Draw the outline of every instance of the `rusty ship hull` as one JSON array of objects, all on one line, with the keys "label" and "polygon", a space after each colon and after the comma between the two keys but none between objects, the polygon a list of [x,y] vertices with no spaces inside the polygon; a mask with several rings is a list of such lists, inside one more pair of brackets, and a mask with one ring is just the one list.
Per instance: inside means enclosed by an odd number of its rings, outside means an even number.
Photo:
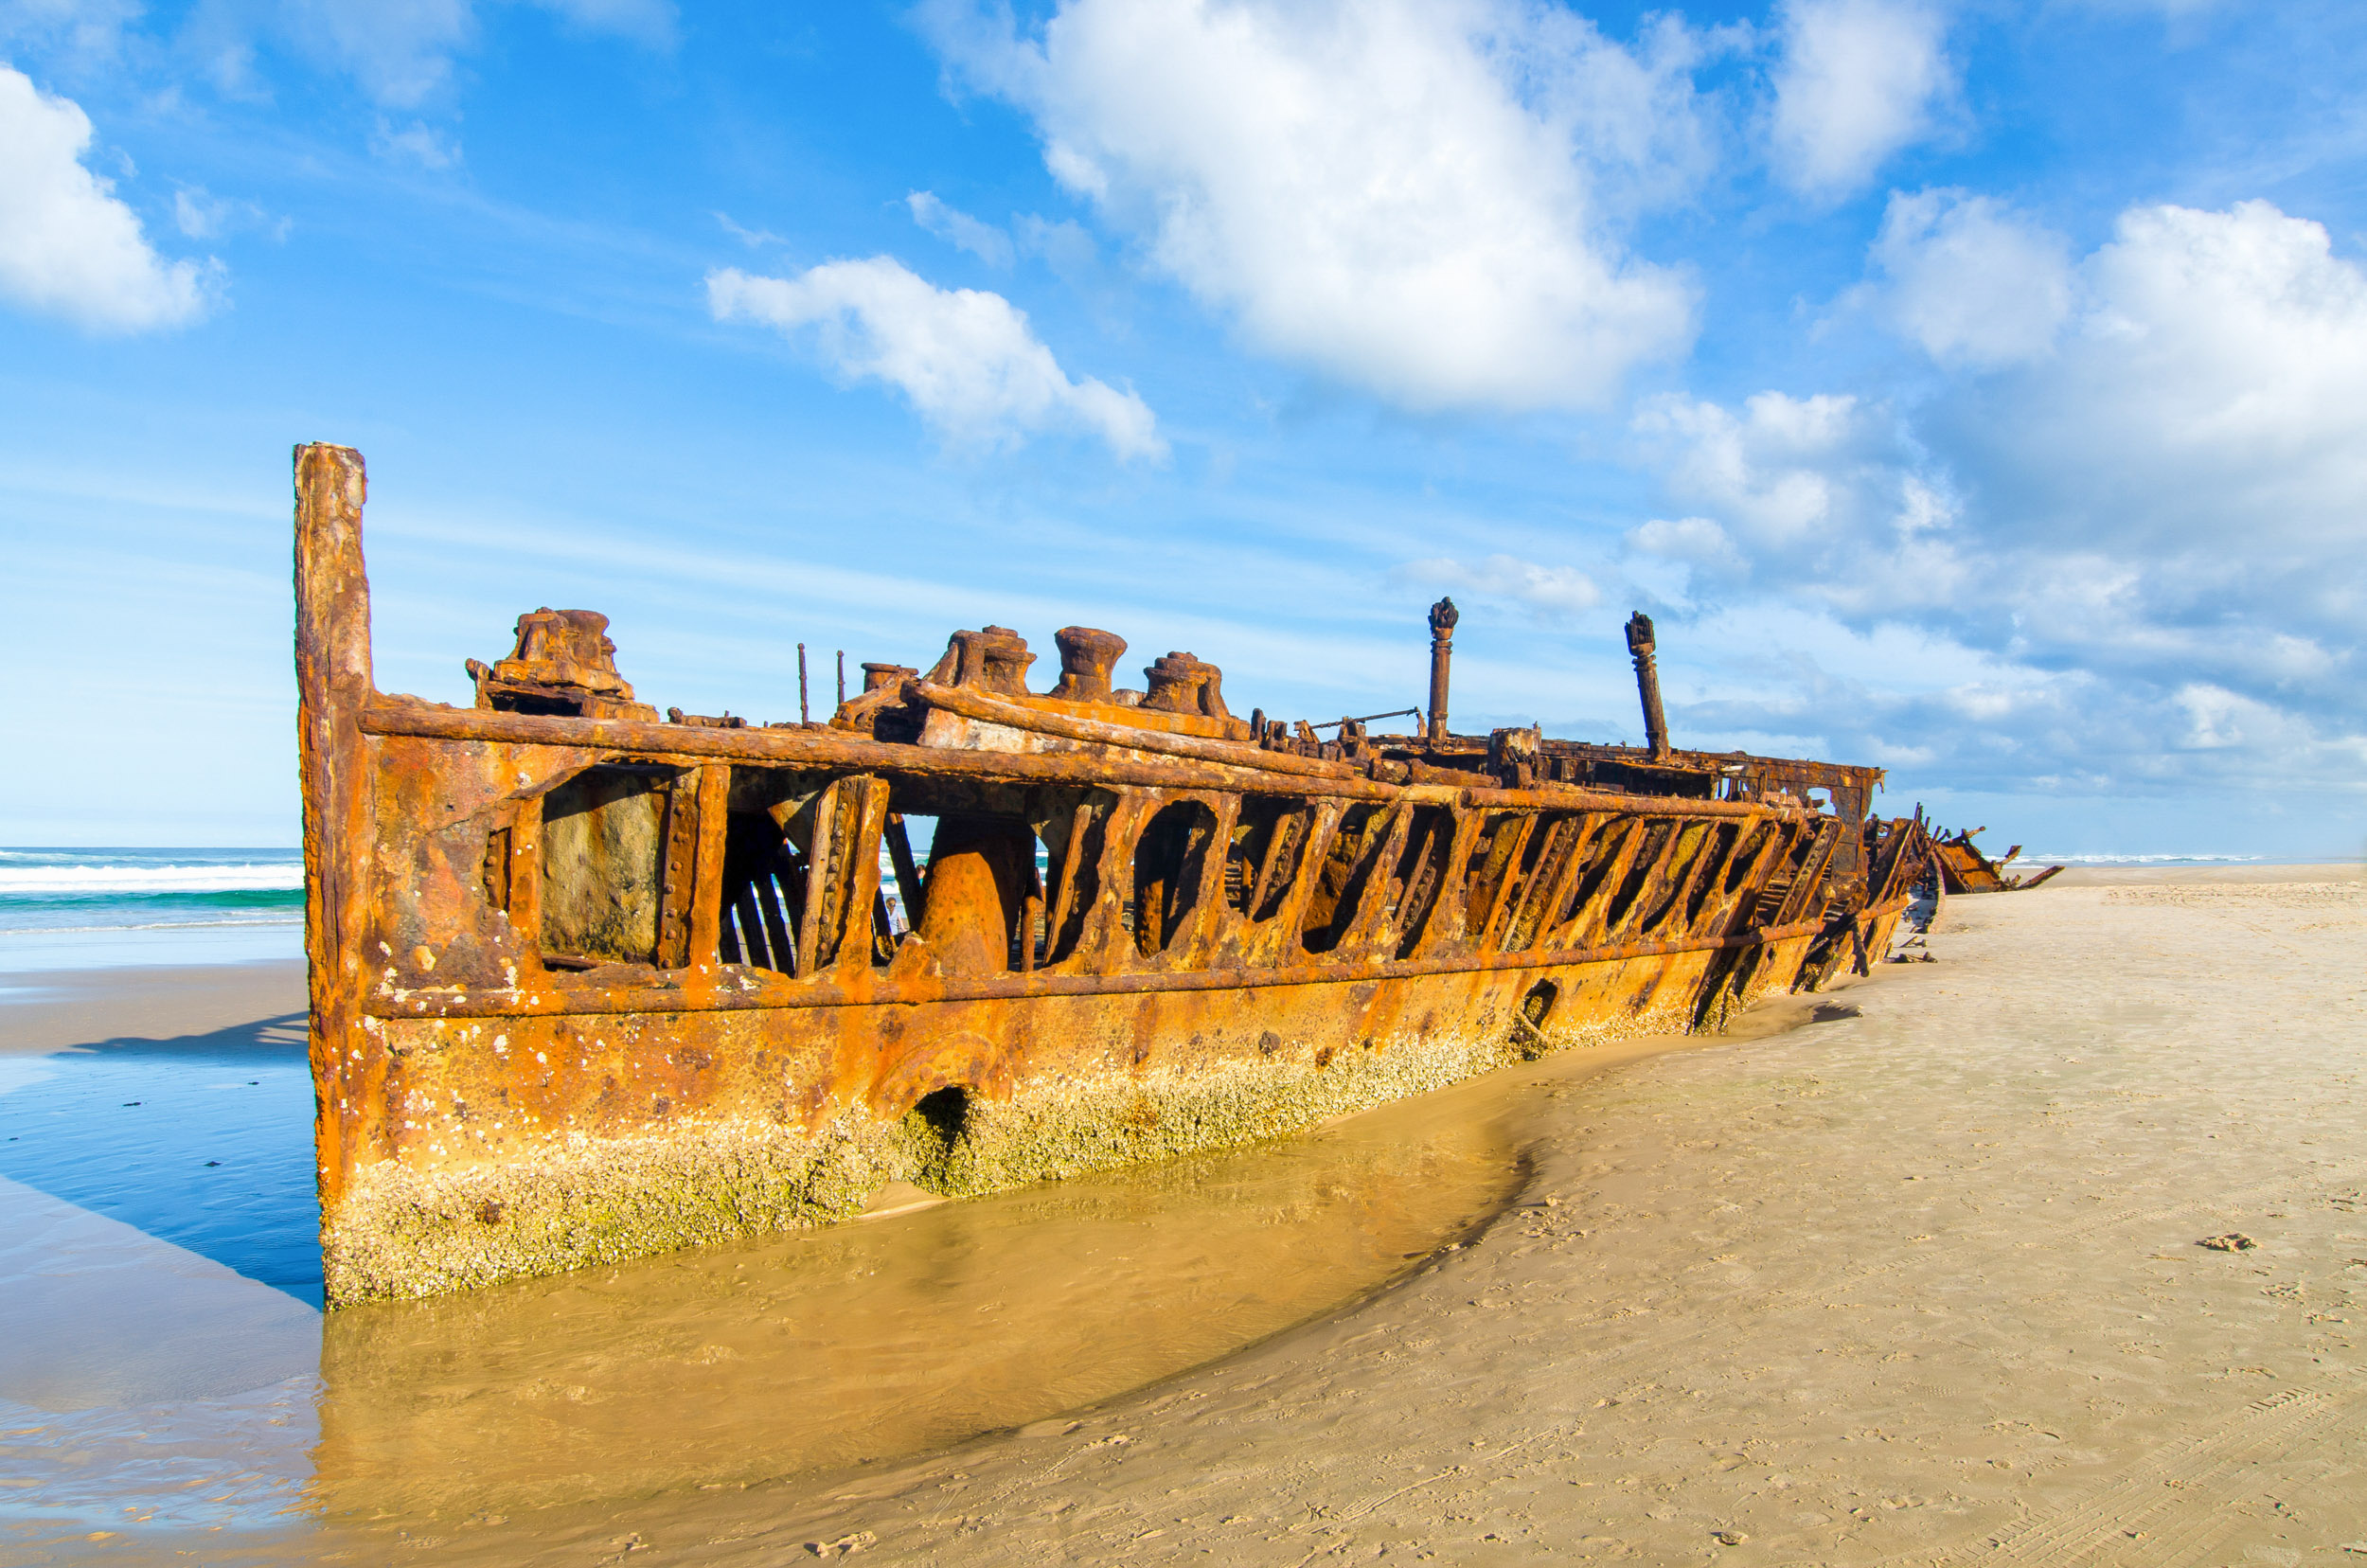
[{"label": "rusty ship hull", "polygon": [[1930,855],[1919,823],[1868,820],[1875,770],[1675,750],[1646,689],[1651,747],[1585,747],[1519,731],[1458,738],[1444,723],[1449,604],[1433,615],[1432,712],[1421,735],[1372,737],[1344,721],[1335,739],[1229,715],[1215,668],[1170,653],[1142,695],[1111,688],[1115,636],[1064,628],[1060,685],[1031,693],[1024,643],[999,629],[959,633],[935,670],[866,666],[866,689],[817,724],[655,716],[614,673],[598,615],[545,611],[522,618],[513,658],[471,668],[478,704],[466,709],[379,693],[371,678],[360,455],[318,445],[297,449],[297,655],[322,1243],[330,1303],[423,1295],[853,1216],[891,1179],[961,1196],[1277,1134],[1544,1052],[1646,1031],[1714,1027],[1749,1000],[1878,959]]}]

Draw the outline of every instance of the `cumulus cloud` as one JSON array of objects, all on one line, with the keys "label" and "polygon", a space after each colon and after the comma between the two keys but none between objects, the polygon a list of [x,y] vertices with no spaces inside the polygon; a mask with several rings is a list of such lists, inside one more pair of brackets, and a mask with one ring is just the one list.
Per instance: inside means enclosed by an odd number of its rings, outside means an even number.
[{"label": "cumulus cloud", "polygon": [[1781,55],[1773,74],[1775,97],[1769,131],[1772,166],[1778,177],[1794,189],[1816,199],[1839,199],[1862,188],[1891,156],[1930,133],[1936,104],[1954,91],[1954,69],[1945,51],[1946,19],[1934,7],[1913,0],[1787,0],[1780,19]]},{"label": "cumulus cloud", "polygon": [[2081,271],[2085,305],[2053,361],[1975,383],[1951,410],[1950,436],[1969,446],[2035,532],[2055,537],[2067,526],[2094,541],[2151,547],[2231,547],[2355,545],[2367,504],[2367,272],[2335,254],[2324,227],[2255,200],[2217,213],[2164,205],[2131,208]]},{"label": "cumulus cloud", "polygon": [[[1975,318],[1913,317],[1961,367],[1935,400],[1906,413],[1860,399],[1762,394],[1735,408],[1677,398],[1646,406],[1636,428],[1672,495],[1718,528],[1737,556],[1713,582],[1729,605],[1759,596],[1867,629],[1905,615],[1998,666],[1975,689],[2014,692],[2012,710],[1897,708],[1898,719],[1958,734],[1948,755],[1971,776],[2040,773],[2094,786],[2180,778],[2355,780],[2367,745],[2357,634],[2367,619],[2367,556],[2358,543],[2367,511],[2367,270],[2336,253],[2323,226],[2251,201],[2218,212],[2157,205],[2127,209],[2110,241],[2055,278],[2061,291],[2034,319],[2060,315],[2046,350],[2030,316],[2006,334]],[[1950,193],[1899,228],[1936,238],[2006,227],[2010,256],[2029,239],[2018,219]],[[1670,556],[1712,543],[1707,532],[1648,523],[1629,541],[1636,550]]]},{"label": "cumulus cloud", "polygon": [[1167,450],[1143,400],[1092,378],[1072,382],[1029,327],[1025,314],[994,292],[937,289],[888,257],[826,263],[792,278],[755,276],[731,268],[715,271],[706,277],[711,311],[718,321],[755,321],[792,334],[811,327],[825,361],[847,377],[879,381],[897,387],[925,419],[956,440],[993,444],[1053,430],[1080,430],[1099,437],[1121,457],[1163,458]]},{"label": "cumulus cloud", "polygon": [[1065,0],[1035,39],[959,0],[938,0],[922,14],[952,66],[971,84],[1015,103],[1035,118],[1052,174],[1143,242],[1151,260],[1209,307],[1233,318],[1249,344],[1416,409],[1577,407],[1604,401],[1636,364],[1682,350],[1693,333],[1692,288],[1681,275],[1626,256],[1612,233],[1627,211],[1682,187],[1707,165],[1689,74],[1699,45],[1679,24],[1661,22],[1632,52],[1570,11],[1509,0],[1323,0],[1293,6],[1260,0]]},{"label": "cumulus cloud", "polygon": [[1444,558],[1407,562],[1392,574],[1399,582],[1516,603],[1541,616],[1571,614],[1591,608],[1601,601],[1601,592],[1584,573],[1572,566],[1539,564],[1499,553],[1470,563]]},{"label": "cumulus cloud", "polygon": [[1875,265],[1887,277],[1886,306],[1897,328],[1941,364],[1993,367],[2032,358],[2047,350],[2072,309],[2072,269],[2065,241],[2019,216],[1992,198],[1947,189],[1893,194],[1871,256]]},{"label": "cumulus cloud", "polygon": [[31,312],[58,315],[98,331],[134,331],[187,323],[204,314],[215,269],[187,260],[167,261],[151,246],[137,214],[113,193],[113,182],[93,173],[83,163],[94,129],[78,103],[42,93],[22,72],[0,66],[0,293]]}]

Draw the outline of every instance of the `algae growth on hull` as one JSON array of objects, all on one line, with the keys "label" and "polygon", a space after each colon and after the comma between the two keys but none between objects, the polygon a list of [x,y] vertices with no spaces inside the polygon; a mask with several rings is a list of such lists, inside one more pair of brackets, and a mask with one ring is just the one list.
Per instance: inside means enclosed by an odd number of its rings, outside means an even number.
[{"label": "algae growth on hull", "polygon": [[[1530,972],[1438,977],[1466,991],[1503,993],[1492,1005],[1455,996],[1448,1015],[1477,1018],[1476,1029],[1443,1031],[1422,1025],[1343,1043],[1337,1019],[1322,1045],[1225,1054],[1220,1036],[1195,1063],[1023,1079],[994,1098],[958,1085],[935,1088],[894,1121],[851,1106],[811,1131],[746,1115],[678,1120],[663,1127],[603,1134],[568,1131],[489,1159],[424,1168],[391,1161],[363,1167],[322,1236],[331,1302],[416,1297],[849,1219],[884,1182],[905,1180],[945,1196],[970,1197],[1271,1138],[1458,1081],[1524,1057],[1694,1025],[1689,1010],[1704,955],[1682,954],[1552,971],[1557,1006],[1528,1017],[1515,1007]],[[459,1152],[472,1120],[459,1096],[428,1077],[443,1042],[432,1026],[403,1025],[401,1057],[421,1064],[412,1107]],[[1330,991],[1341,991],[1340,1017],[1355,1013],[1344,986],[1295,988],[1290,1013],[1314,1029]],[[1246,1016],[1233,1030],[1254,1029],[1264,1019]]]}]

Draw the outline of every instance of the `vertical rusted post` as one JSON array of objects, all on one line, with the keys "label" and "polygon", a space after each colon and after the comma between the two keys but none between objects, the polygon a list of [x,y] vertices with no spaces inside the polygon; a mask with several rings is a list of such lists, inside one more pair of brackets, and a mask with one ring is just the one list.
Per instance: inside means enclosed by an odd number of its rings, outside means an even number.
[{"label": "vertical rusted post", "polygon": [[1636,611],[1626,625],[1626,641],[1632,656],[1645,720],[1647,743],[1655,759],[1668,757],[1671,750],[1656,670],[1654,629],[1649,617]]},{"label": "vertical rusted post", "polygon": [[696,769],[697,844],[692,895],[689,908],[687,964],[694,966],[720,961],[723,865],[727,836],[730,768],[722,764],[707,764]]},{"label": "vertical rusted post", "polygon": [[837,673],[837,702],[842,707],[846,700],[845,663],[844,650],[839,650],[836,654]]},{"label": "vertical rusted post", "polygon": [[368,597],[361,533],[366,485],[362,454],[347,448],[314,443],[294,448],[294,660],[298,687],[299,752],[307,889],[305,929],[310,1001],[310,1055],[316,1091],[316,1158],[324,1227],[331,1222],[373,1107],[364,1085],[378,1067],[357,1049],[362,1034],[363,969],[374,834],[371,782],[359,716],[373,695]]},{"label": "vertical rusted post", "polygon": [[797,646],[800,702],[800,723],[810,723],[809,701],[808,672],[806,645],[800,641]]},{"label": "vertical rusted post", "polygon": [[1430,609],[1429,621],[1432,633],[1428,723],[1427,734],[1432,742],[1444,740],[1448,734],[1448,705],[1451,635],[1460,616],[1450,597],[1443,597]]}]

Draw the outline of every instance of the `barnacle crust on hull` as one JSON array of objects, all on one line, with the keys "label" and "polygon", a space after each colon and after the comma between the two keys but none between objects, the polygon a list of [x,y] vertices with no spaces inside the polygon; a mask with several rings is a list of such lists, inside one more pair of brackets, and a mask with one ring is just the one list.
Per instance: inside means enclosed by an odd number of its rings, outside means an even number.
[{"label": "barnacle crust on hull", "polygon": [[297,660],[323,1256],[331,1304],[430,1294],[853,1216],[890,1180],[960,1197],[1284,1133],[1543,1052],[1652,1030],[1716,1027],[1751,998],[1878,958],[1931,852],[1921,823],[1868,816],[1878,769],[1676,749],[1658,715],[1649,621],[1628,632],[1654,743],[1641,749],[1550,739],[1532,728],[1460,737],[1445,723],[1453,606],[1432,612],[1431,711],[1400,734],[1235,714],[1218,667],[1182,650],[1148,661],[1141,689],[1119,686],[1123,638],[1094,627],[1059,630],[1059,677],[1037,691],[1026,639],[1006,627],[957,632],[934,666],[871,661],[826,722],[765,725],[639,703],[597,613],[543,608],[521,617],[508,657],[468,666],[476,700],[465,709],[379,693],[371,677],[360,454],[318,444],[296,450]]}]

